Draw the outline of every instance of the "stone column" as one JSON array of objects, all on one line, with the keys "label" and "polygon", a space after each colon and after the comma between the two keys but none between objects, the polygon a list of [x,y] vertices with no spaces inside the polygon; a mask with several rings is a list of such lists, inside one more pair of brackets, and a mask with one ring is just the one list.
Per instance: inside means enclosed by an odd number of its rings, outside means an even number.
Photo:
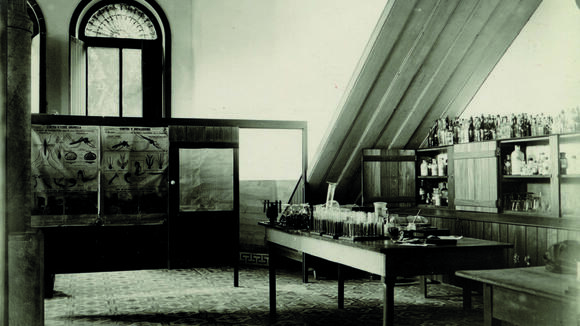
[{"label": "stone column", "polygon": [[43,240],[40,234],[31,230],[31,150],[30,146],[31,120],[30,114],[31,106],[30,100],[31,60],[31,47],[32,25],[27,13],[27,0],[0,0],[1,4],[5,9],[0,10],[3,16],[0,20],[6,20],[0,39],[6,41],[0,56],[6,58],[2,79],[7,91],[0,112],[4,119],[0,128],[4,137],[4,155],[0,164],[4,178],[2,200],[5,205],[4,216],[7,239],[7,261],[8,270],[5,276],[7,280],[7,313],[9,326],[31,326],[44,325],[43,280]]}]

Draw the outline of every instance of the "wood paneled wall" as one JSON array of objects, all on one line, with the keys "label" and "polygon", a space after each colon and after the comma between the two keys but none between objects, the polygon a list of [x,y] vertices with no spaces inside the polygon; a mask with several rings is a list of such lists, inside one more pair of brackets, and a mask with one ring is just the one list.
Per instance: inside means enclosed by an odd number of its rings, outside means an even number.
[{"label": "wood paneled wall", "polygon": [[507,251],[504,258],[506,267],[542,266],[546,264],[543,258],[545,253],[552,244],[566,240],[575,240],[580,241],[580,231],[547,227],[510,224],[498,222],[489,222],[449,218],[430,217],[431,225],[440,228],[446,228],[450,230],[451,234],[510,243],[514,244],[514,248]]}]

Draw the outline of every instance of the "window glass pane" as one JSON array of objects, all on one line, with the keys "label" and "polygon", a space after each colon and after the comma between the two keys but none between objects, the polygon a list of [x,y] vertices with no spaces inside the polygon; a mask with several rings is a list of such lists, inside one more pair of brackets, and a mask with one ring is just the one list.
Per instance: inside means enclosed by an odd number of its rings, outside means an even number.
[{"label": "window glass pane", "polygon": [[233,149],[229,148],[225,149],[182,149],[179,150],[179,181],[180,203],[180,211],[184,212],[203,211],[226,211],[233,210],[234,200],[234,190],[233,192],[234,180]]},{"label": "window glass pane", "polygon": [[244,128],[239,130],[240,148],[240,180],[292,180],[292,188],[302,174],[302,130],[252,129],[248,129]]},{"label": "window glass pane", "polygon": [[40,89],[39,85],[40,81],[39,79],[40,69],[40,35],[38,34],[32,38],[31,49],[31,113],[39,113],[39,95]]},{"label": "window glass pane", "polygon": [[122,113],[123,117],[142,117],[143,108],[142,97],[142,86],[141,55],[141,49],[123,49],[123,60],[122,58],[123,66],[122,86],[123,98],[122,104],[123,108]]},{"label": "window glass pane", "polygon": [[89,47],[87,51],[88,61],[88,67],[87,86],[88,90],[87,107],[88,115],[93,116],[119,116],[119,49],[115,48],[105,48]]},{"label": "window glass pane", "polygon": [[117,3],[104,6],[94,13],[90,18],[86,26],[85,31],[85,36],[120,38],[147,39],[157,39],[155,27],[149,17],[136,7],[122,3]]}]

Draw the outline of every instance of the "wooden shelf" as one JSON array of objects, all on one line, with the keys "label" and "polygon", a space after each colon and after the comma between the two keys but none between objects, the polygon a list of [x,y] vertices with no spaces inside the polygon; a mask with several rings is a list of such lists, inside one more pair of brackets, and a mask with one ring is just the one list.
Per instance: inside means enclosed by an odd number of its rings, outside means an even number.
[{"label": "wooden shelf", "polygon": [[559,136],[560,140],[565,140],[563,141],[571,140],[575,141],[579,139],[580,139],[580,133],[568,133],[566,134],[560,134]]},{"label": "wooden shelf", "polygon": [[416,149],[417,153],[432,152],[437,151],[441,152],[443,151],[447,151],[449,147],[451,147],[454,145],[443,145],[445,146],[441,146],[424,148]]},{"label": "wooden shelf", "polygon": [[416,178],[421,179],[448,179],[448,176],[419,176]]},{"label": "wooden shelf", "polygon": [[580,174],[564,174],[559,176],[561,177],[559,178],[566,179],[580,179]]},{"label": "wooden shelf", "polygon": [[549,179],[553,176],[550,174],[546,175],[502,175],[503,180],[504,179],[511,180],[519,179],[517,180],[526,179],[530,180],[539,179]]},{"label": "wooden shelf", "polygon": [[447,206],[437,206],[429,204],[418,204],[417,207],[421,208],[438,209],[449,209],[449,207]]},{"label": "wooden shelf", "polygon": [[548,143],[549,141],[549,136],[547,135],[545,136],[533,136],[520,138],[500,139],[500,143],[506,144],[509,143],[516,143],[514,144],[521,143],[527,143],[531,142],[535,143],[542,142]]},{"label": "wooden shelf", "polygon": [[[503,213],[504,214],[518,215],[527,216],[551,216],[549,212],[545,212],[527,211],[520,211],[504,210]],[[555,216],[553,217],[558,217],[556,216]]]}]

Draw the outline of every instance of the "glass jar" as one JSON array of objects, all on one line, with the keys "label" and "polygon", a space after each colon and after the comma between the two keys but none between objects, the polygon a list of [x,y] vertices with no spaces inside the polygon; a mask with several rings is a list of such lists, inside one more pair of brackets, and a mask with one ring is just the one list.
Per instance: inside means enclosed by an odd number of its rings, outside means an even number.
[{"label": "glass jar", "polygon": [[420,166],[420,170],[421,176],[428,176],[429,166],[426,160],[423,160]]},{"label": "glass jar", "polygon": [[433,158],[435,159],[432,159],[432,162],[430,166],[431,168],[431,175],[434,176],[438,176],[438,166],[437,159]]},{"label": "glass jar", "polygon": [[525,164],[525,154],[520,150],[520,146],[518,145],[514,145],[515,149],[514,150],[511,154],[511,159],[512,175],[521,175]]}]

